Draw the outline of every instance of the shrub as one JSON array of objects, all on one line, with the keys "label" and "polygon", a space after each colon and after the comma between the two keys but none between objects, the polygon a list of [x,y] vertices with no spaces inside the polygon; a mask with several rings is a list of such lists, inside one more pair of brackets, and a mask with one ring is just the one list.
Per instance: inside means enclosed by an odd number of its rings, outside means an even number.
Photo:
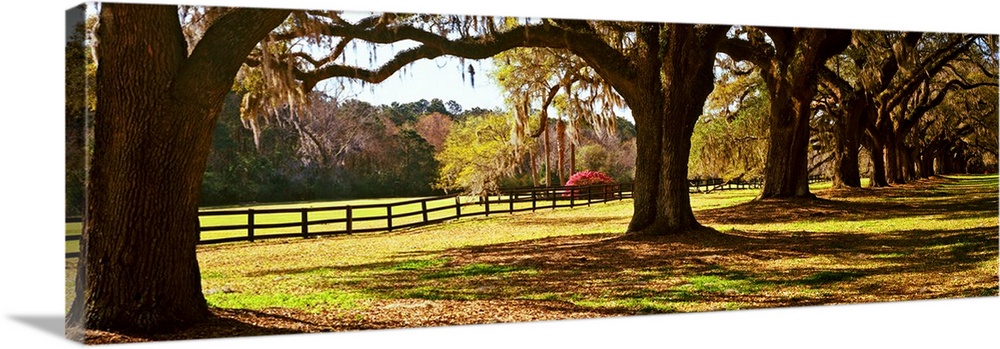
[{"label": "shrub", "polygon": [[[571,186],[581,187],[603,185],[612,185],[616,183],[611,177],[604,173],[597,171],[583,171],[573,174],[567,181],[566,186]],[[594,191],[590,193],[591,197],[596,198],[612,197],[616,189],[613,187],[605,187],[602,189],[593,189]],[[579,198],[587,196],[587,191],[581,190],[571,190],[563,194],[567,197],[572,196]]]}]

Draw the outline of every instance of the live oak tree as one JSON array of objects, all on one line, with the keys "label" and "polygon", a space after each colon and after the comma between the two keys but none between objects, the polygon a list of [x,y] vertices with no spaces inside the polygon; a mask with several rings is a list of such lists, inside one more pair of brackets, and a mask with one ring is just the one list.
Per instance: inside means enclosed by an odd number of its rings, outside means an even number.
[{"label": "live oak tree", "polygon": [[[918,103],[914,109],[927,105],[926,101],[937,102],[936,106],[923,108],[924,116],[918,119],[904,141],[912,156],[904,166],[904,176],[909,180],[916,177],[926,178],[938,172],[967,171],[977,173],[996,168],[997,160],[998,105],[996,104],[998,91],[995,37],[986,37],[971,46],[969,52],[950,63],[946,69],[949,74],[939,74],[938,84],[945,83],[944,90],[929,88],[925,91],[919,91],[911,101]],[[930,93],[941,93],[931,99]],[[935,100],[944,94],[948,94],[940,100]]]},{"label": "live oak tree", "polygon": [[[930,84],[948,64],[965,52],[978,38],[974,35],[942,34],[923,34],[917,42],[894,46],[893,51],[899,66],[899,72],[888,88],[876,97],[874,118],[870,120],[866,131],[872,145],[873,160],[884,153],[884,171],[886,183],[882,183],[881,178],[873,178],[876,186],[905,183],[902,165],[906,156],[903,141],[912,126],[927,110],[942,101],[945,95],[938,94],[935,98],[931,98]],[[938,84],[933,90],[946,93],[952,83]],[[878,162],[873,162],[877,167],[873,170],[879,177],[884,172],[878,168]]]},{"label": "live oak tree", "polygon": [[94,152],[88,176],[87,201],[76,295],[68,320],[70,326],[131,332],[167,331],[183,327],[205,318],[209,313],[201,289],[199,268],[196,257],[198,196],[216,118],[237,71],[252,48],[269,32],[288,16],[288,10],[234,9],[217,18],[194,47],[188,47],[176,6],[142,5],[105,3],[101,5],[97,32],[96,111],[93,122]]},{"label": "live oak tree", "polygon": [[[833,186],[838,188],[845,187],[860,187],[859,151],[867,125],[878,116],[874,99],[890,88],[890,83],[899,70],[898,58],[892,52],[892,46],[912,45],[921,37],[922,33],[898,33],[867,31],[854,31],[852,43],[845,51],[844,57],[836,63],[836,71],[828,66],[820,69],[819,76],[821,84],[830,94],[833,100],[819,105],[821,109],[835,116],[834,137],[834,163]],[[874,178],[872,183],[884,183],[884,171],[880,171],[882,177]],[[880,168],[884,165],[880,156],[871,160]]]},{"label": "live oak tree", "polygon": [[810,135],[809,122],[813,112],[812,103],[817,91],[818,75],[826,60],[844,50],[850,42],[850,32],[844,30],[801,28],[748,27],[738,32],[722,44],[722,51],[737,61],[752,61],[759,69],[767,88],[770,105],[768,153],[764,173],[764,185],[759,198],[790,197],[812,197],[808,185],[808,154]]},{"label": "live oak tree", "polygon": [[[924,142],[906,140],[924,138],[925,133],[934,128],[923,122],[914,136],[912,131],[924,115],[946,100],[950,91],[975,87],[980,84],[964,78],[966,74],[946,73],[941,70],[957,71],[954,67],[970,55],[962,52],[978,47],[988,47],[980,36],[968,35],[855,30],[852,44],[838,60],[820,70],[820,82],[831,98],[820,102],[820,108],[834,115],[835,162],[834,187],[860,187],[860,177],[858,156],[859,146],[863,145],[870,150],[872,167],[871,184],[876,187],[887,186],[891,183],[900,183],[918,177],[916,164],[923,163],[919,177],[929,177],[933,171],[922,149]],[[988,58],[990,54],[979,54],[979,58]],[[942,144],[939,140],[925,144]]]},{"label": "live oak tree", "polygon": [[998,144],[997,140],[998,124],[997,88],[994,84],[991,88],[981,88],[955,91],[944,103],[929,111],[927,117],[921,119],[910,138],[919,156],[916,160],[919,175],[924,178],[936,173],[968,172],[975,173],[996,171],[998,156]]}]

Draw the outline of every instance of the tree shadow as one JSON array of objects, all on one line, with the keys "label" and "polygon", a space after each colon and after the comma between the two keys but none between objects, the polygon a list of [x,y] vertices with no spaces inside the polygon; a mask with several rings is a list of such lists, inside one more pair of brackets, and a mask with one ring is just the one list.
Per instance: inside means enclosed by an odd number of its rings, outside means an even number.
[{"label": "tree shadow", "polygon": [[[302,273],[356,273],[352,282],[331,282],[329,287],[352,289],[381,298],[414,298],[432,300],[547,299],[564,301],[575,299],[582,304],[598,299],[608,304],[586,306],[608,314],[628,314],[675,311],[649,303],[692,302],[737,302],[754,307],[770,307],[891,300],[995,295],[997,279],[979,280],[977,284],[925,292],[921,290],[945,279],[947,275],[973,273],[985,263],[996,261],[998,241],[995,227],[943,230],[913,229],[876,234],[856,232],[765,231],[749,232],[734,230],[723,232],[705,229],[679,234],[637,237],[615,233],[555,237],[471,247],[400,252],[395,261],[385,262],[262,271],[259,275]],[[854,214],[861,215],[873,206],[850,207],[845,203],[820,199],[818,204],[826,209],[856,210]],[[708,281],[728,285],[720,289],[695,287],[688,284],[706,277]],[[881,281],[898,279],[904,276],[927,276],[926,280],[898,280],[882,285]],[[794,289],[791,295],[763,291]],[[835,261],[795,263],[800,260]]]},{"label": "tree shadow", "polygon": [[85,344],[121,343],[178,340],[239,337],[304,333],[330,331],[322,325],[305,321],[299,318],[279,315],[245,309],[224,309],[214,308],[210,317],[185,329],[176,332],[157,334],[135,334],[115,333],[92,330],[87,330]]},{"label": "tree shadow", "polygon": [[836,221],[857,221],[935,215],[942,215],[951,218],[985,218],[998,216],[998,191],[982,186],[974,186],[968,189],[947,184],[957,182],[953,179],[937,178],[889,188],[861,188],[818,190],[816,198],[772,199],[758,200],[727,207],[697,211],[695,213],[699,221],[706,224],[766,224],[808,221],[813,222]]},{"label": "tree shadow", "polygon": [[[423,300],[431,302],[500,301],[523,301],[523,310],[607,316],[675,312],[798,306],[942,298],[996,296],[1000,282],[997,277],[998,237],[996,224],[984,227],[968,226],[937,230],[912,227],[877,233],[849,231],[824,232],[796,230],[719,231],[709,228],[684,233],[655,236],[631,236],[616,232],[553,237],[469,247],[402,251],[386,262],[262,270],[249,276],[317,273],[325,288],[365,294],[380,300]],[[839,196],[823,192],[820,198],[805,200],[765,200],[724,208],[699,211],[695,214],[703,224],[761,224],[826,220],[853,221],[936,215],[951,219],[997,217],[997,193],[973,190],[957,194],[955,188],[928,185],[924,188],[837,191]],[[356,328],[389,328],[400,324],[392,320],[378,319],[352,325]],[[530,224],[544,223],[527,214],[511,221],[536,219]],[[915,201],[899,193],[910,189]],[[447,323],[421,322],[421,326]]]}]

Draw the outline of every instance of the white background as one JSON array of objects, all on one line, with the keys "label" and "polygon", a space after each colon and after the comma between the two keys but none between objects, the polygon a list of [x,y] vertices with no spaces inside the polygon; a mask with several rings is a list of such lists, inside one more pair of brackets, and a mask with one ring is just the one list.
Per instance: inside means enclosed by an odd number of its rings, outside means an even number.
[{"label": "white background", "polygon": [[[682,347],[700,346],[717,347],[948,347],[990,346],[996,343],[995,331],[1000,327],[1000,297],[954,300],[944,300],[632,317],[619,319],[561,321],[523,324],[474,326],[166,342],[120,347],[181,348],[214,348],[237,345],[248,348],[311,347],[490,348],[551,347],[555,348]],[[20,1],[1,10],[3,31],[0,78],[2,104],[0,192],[2,225],[0,245],[3,262],[0,328],[4,347],[58,348],[78,345],[62,338],[60,326],[64,307],[63,206],[63,69],[64,11],[77,3],[68,0],[48,3]],[[889,1],[834,1],[829,5],[810,2],[743,1],[716,1],[677,5],[649,5],[647,0],[615,0],[612,8],[605,3],[586,1],[507,0],[494,3],[467,1],[456,4],[375,0],[348,2],[308,0],[256,1],[199,1],[206,4],[410,12],[518,15],[708,23],[724,23],[878,29],[914,29],[934,31],[999,33],[995,1],[954,1],[906,4],[902,11]]]}]

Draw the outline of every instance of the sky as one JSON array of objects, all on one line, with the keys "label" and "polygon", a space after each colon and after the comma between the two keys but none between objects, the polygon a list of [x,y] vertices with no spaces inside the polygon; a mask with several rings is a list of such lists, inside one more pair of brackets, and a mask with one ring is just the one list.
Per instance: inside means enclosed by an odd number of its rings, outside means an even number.
[{"label": "sky", "polygon": [[[996,342],[996,314],[1000,314],[1000,297],[857,305],[647,316],[616,319],[557,321],[523,324],[466,326],[412,330],[376,331],[158,343],[141,346],[153,348],[216,348],[237,345],[242,348],[328,348],[332,347],[479,348],[563,347],[576,348],[661,347],[767,347],[774,348],[825,347],[985,347]],[[61,337],[64,292],[63,153],[63,73],[64,11],[80,1],[11,1],[0,14],[5,46],[0,73],[4,122],[0,128],[0,149],[3,161],[0,184],[0,214],[4,221],[4,240],[0,247],[4,275],[0,298],[0,334],[9,347],[79,348]],[[617,0],[613,2],[516,0],[451,2],[445,1],[370,0],[345,2],[312,0],[200,0],[198,4],[414,12],[513,15],[706,23],[727,23],[879,29],[922,29],[932,31],[1000,33],[996,1],[962,0],[900,4],[893,0],[840,0],[821,10],[812,2],[764,0],[684,1],[680,4],[643,0]],[[412,75],[447,78],[433,81],[457,81],[457,88],[445,87],[445,91],[463,90],[456,68],[450,67]],[[417,93],[445,83],[437,82],[430,87],[409,87]],[[418,98],[448,98],[435,92]],[[169,3],[177,2],[130,0],[128,2]],[[379,95],[406,96],[401,92],[389,92]],[[477,74],[477,95],[482,80]]]},{"label": "sky", "polygon": [[[444,101],[454,100],[467,110],[476,107],[487,109],[506,108],[502,92],[499,87],[489,75],[493,68],[493,59],[462,61],[453,57],[440,57],[432,60],[422,59],[405,67],[379,84],[363,84],[355,80],[348,79],[327,81],[325,89],[332,92],[340,91],[342,98],[354,98],[377,105],[395,102],[406,103],[420,100],[438,98]],[[399,44],[394,46],[379,45],[377,53],[378,63],[391,58],[395,53],[411,45]],[[345,53],[362,62],[361,66],[368,68],[369,49],[359,45],[357,51]],[[467,70],[470,64],[475,72],[473,85]],[[322,82],[317,88],[325,88]]]},{"label": "sky", "polygon": [[[489,75],[494,69],[492,59],[472,60],[463,60],[450,56],[443,56],[431,60],[423,59],[413,62],[378,84],[368,84],[352,79],[332,79],[321,83],[316,87],[345,98],[354,98],[376,105],[389,104],[393,102],[408,103],[424,99],[429,100],[438,98],[444,101],[454,100],[465,109],[476,107],[487,109],[505,108],[503,94],[499,87]],[[385,63],[401,51],[418,46],[417,42],[408,40],[388,45],[374,45],[359,44],[352,49],[345,50],[344,56],[347,64],[367,68],[373,68]],[[346,11],[342,16],[349,21],[356,21],[372,14],[372,11]],[[467,73],[470,64],[475,72],[474,76]],[[321,57],[328,52],[320,51],[314,55]]]}]

